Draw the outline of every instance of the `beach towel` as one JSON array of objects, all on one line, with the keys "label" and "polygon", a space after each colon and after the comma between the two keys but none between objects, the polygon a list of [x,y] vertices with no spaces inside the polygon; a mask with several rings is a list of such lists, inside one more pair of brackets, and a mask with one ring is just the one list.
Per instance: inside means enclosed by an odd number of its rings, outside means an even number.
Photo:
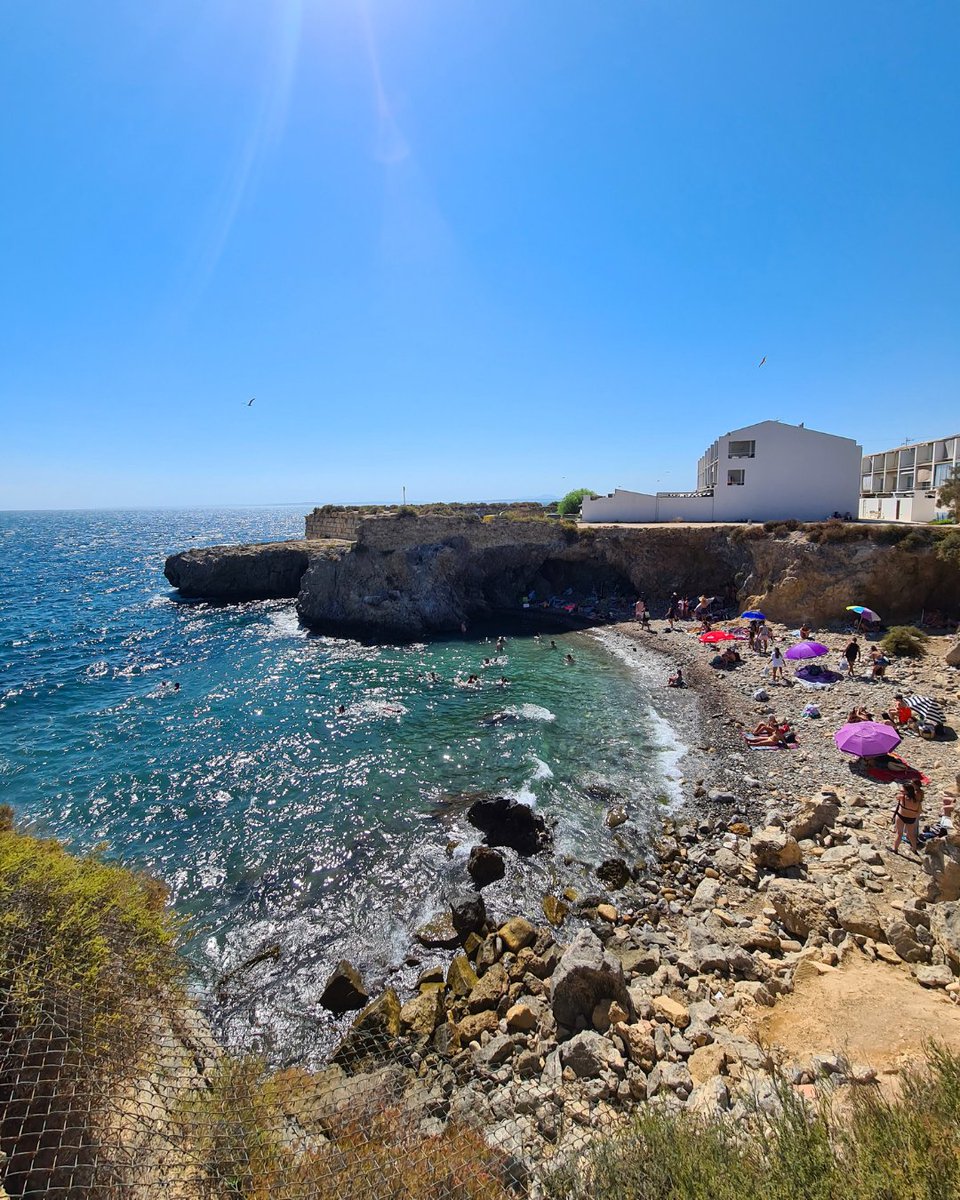
[{"label": "beach towel", "polygon": [[840,674],[823,667],[816,675],[809,675],[810,667],[800,667],[795,673],[795,678],[804,686],[810,688],[825,688],[833,685],[842,678]]},{"label": "beach towel", "polygon": [[881,782],[897,782],[905,780],[915,780],[926,786],[931,779],[917,769],[912,767],[897,755],[888,756],[894,758],[899,762],[903,763],[904,770],[893,770],[872,765],[866,765],[859,762],[851,765],[851,769],[855,770],[860,766],[860,772],[865,774],[871,778]]}]

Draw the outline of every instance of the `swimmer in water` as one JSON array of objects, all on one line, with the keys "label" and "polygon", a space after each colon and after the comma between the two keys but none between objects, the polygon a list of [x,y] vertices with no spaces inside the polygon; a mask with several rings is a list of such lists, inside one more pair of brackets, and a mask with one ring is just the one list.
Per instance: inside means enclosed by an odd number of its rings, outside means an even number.
[{"label": "swimmer in water", "polygon": [[566,665],[573,665],[575,661],[571,653],[567,653],[564,660]]},{"label": "swimmer in water", "polygon": [[497,686],[502,688],[508,685],[508,681],[505,677],[501,676],[498,682]]},{"label": "swimmer in water", "polygon": [[559,648],[558,647],[555,641],[551,639],[550,645],[550,649],[552,650],[556,650]]},{"label": "swimmer in water", "polygon": [[336,711],[339,716],[345,713],[346,709],[344,704],[337,705]]}]

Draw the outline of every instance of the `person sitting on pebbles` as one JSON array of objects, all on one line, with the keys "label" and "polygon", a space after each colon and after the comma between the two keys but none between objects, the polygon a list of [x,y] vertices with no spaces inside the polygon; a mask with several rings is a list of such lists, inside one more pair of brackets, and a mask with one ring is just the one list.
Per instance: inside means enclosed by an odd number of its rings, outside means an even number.
[{"label": "person sitting on pebbles", "polygon": [[667,685],[668,687],[677,688],[682,688],[687,686],[682,674],[682,668],[678,667],[676,674],[668,678]]},{"label": "person sitting on pebbles", "polygon": [[873,717],[871,713],[866,710],[862,705],[852,708],[847,718],[847,723],[855,723],[867,721],[873,721]]}]

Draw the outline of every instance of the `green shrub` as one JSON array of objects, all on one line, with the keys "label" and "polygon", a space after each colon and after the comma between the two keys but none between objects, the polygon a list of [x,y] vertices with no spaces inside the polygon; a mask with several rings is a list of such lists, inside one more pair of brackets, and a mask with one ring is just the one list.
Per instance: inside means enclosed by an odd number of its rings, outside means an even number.
[{"label": "green shrub", "polygon": [[928,639],[928,635],[919,628],[910,626],[892,626],[882,640],[881,645],[883,649],[887,654],[899,657],[921,657],[925,652],[924,646]]},{"label": "green shrub", "polygon": [[175,949],[175,923],[165,906],[166,892],[160,883],[94,856],[75,856],[55,841],[38,839],[13,830],[8,814],[0,824],[0,970],[10,981],[8,994],[22,1028],[32,1025],[52,1005],[87,1014],[82,1028],[67,1031],[87,1059],[115,1054],[119,1043],[127,1041],[133,1016],[142,1000],[159,997],[182,979],[183,969]]},{"label": "green shrub", "polygon": [[597,494],[591,488],[579,488],[568,492],[557,504],[557,510],[562,517],[574,515],[580,511],[584,498],[595,498]]},{"label": "green shrub", "polygon": [[938,558],[960,569],[960,530],[951,530],[939,538],[936,553]]}]

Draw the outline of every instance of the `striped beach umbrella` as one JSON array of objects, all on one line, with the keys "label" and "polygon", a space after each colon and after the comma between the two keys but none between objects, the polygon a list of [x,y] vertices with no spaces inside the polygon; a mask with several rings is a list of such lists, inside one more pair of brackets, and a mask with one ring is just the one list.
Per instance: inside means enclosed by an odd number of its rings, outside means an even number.
[{"label": "striped beach umbrella", "polygon": [[945,724],[945,714],[942,706],[939,702],[928,696],[914,694],[906,697],[904,702],[922,722],[932,724]]}]

